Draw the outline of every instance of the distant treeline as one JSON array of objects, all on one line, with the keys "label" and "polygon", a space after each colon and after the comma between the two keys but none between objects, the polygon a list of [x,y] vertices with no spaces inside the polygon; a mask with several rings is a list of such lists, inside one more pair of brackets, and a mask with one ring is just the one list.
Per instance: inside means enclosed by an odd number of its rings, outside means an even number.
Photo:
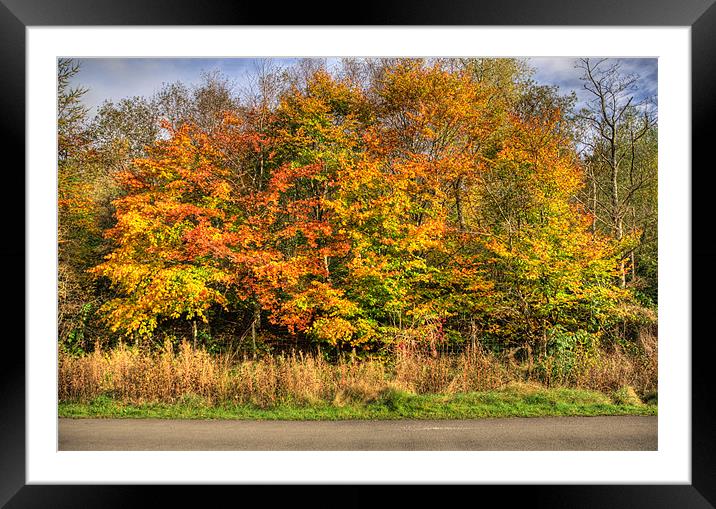
[{"label": "distant treeline", "polygon": [[639,82],[610,61],[579,61],[592,102],[575,112],[575,95],[561,96],[556,88],[535,83],[525,62],[513,59],[347,59],[329,72],[320,60],[305,60],[287,69],[274,69],[269,59],[240,94],[222,74],[207,74],[200,85],[169,84],[151,98],[138,97],[102,105],[91,120],[81,102],[84,89],[70,87],[71,78],[82,71],[76,61],[58,61],[59,221],[59,341],[70,352],[123,342],[151,345],[182,337],[217,350],[242,346],[255,351],[265,344],[311,342],[327,349],[373,352],[401,340],[428,341],[432,344],[487,344],[493,349],[542,355],[577,347],[588,350],[610,342],[633,342],[641,325],[654,322],[657,293],[657,125],[654,105],[634,99]]}]

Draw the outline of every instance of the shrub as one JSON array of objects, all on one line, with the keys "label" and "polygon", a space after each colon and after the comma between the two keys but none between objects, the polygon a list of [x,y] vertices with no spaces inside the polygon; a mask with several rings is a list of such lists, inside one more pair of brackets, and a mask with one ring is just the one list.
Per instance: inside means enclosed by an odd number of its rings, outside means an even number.
[{"label": "shrub", "polygon": [[613,393],[613,399],[616,404],[625,405],[636,406],[640,406],[644,404],[639,398],[636,393],[633,387],[629,386],[623,386]]}]

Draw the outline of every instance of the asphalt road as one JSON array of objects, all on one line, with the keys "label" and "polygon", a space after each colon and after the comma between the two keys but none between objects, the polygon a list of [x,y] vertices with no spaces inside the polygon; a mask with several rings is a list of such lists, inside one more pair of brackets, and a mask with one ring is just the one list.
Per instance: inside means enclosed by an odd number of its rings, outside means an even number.
[{"label": "asphalt road", "polygon": [[657,450],[657,416],[608,416],[604,417],[560,417],[463,420],[355,421],[260,421],[127,419],[59,419],[59,450],[254,450],[258,451],[273,450],[500,450]]}]

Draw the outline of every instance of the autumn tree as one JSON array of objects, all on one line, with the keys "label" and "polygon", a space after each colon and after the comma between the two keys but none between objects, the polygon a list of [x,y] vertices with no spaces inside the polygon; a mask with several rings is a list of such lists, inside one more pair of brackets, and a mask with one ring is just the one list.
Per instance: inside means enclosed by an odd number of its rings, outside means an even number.
[{"label": "autumn tree", "polygon": [[161,127],[161,116],[155,103],[143,97],[125,98],[117,102],[107,101],[100,105],[94,118],[89,127],[93,143],[97,150],[103,153],[105,158],[105,169],[110,173],[114,171],[123,170],[132,159],[142,157],[146,154],[147,147],[153,144],[160,137]]},{"label": "autumn tree", "polygon": [[177,82],[165,84],[152,98],[152,102],[158,111],[161,118],[168,121],[172,127],[178,128],[185,124],[191,124],[207,132],[221,125],[225,112],[236,112],[239,106],[235,91],[235,83],[219,71],[203,72],[199,84],[189,86],[181,82]]},{"label": "autumn tree", "polygon": [[290,333],[308,332],[323,340],[338,343],[351,337],[353,327],[346,319],[354,313],[354,306],[344,298],[344,292],[339,286],[342,276],[341,262],[350,247],[336,220],[335,197],[341,185],[340,175],[344,169],[353,165],[360,139],[360,129],[367,119],[361,93],[348,83],[334,79],[324,69],[311,70],[282,96],[275,113],[275,120],[270,128],[272,138],[273,172],[265,192],[261,196],[267,210],[265,231],[271,233],[266,241],[276,255],[274,263],[262,269],[264,285],[270,296],[264,293],[261,304],[269,311],[270,320],[285,326]]},{"label": "autumn tree", "polygon": [[[635,95],[638,88],[638,75],[622,73],[620,63],[609,63],[604,59],[597,61],[582,58],[576,66],[583,71],[584,88],[593,97],[578,116],[586,126],[586,134],[581,141],[588,149],[587,162],[589,169],[591,195],[587,200],[600,226],[608,228],[617,240],[644,234],[644,227],[648,232],[642,239],[649,245],[656,226],[656,217],[642,217],[638,219],[636,202],[655,198],[657,174],[656,157],[656,114],[648,97],[638,102]],[[626,247],[621,267],[620,284],[625,288],[627,281],[626,257],[631,257],[632,281],[636,280],[635,242],[629,242]]]},{"label": "autumn tree", "polygon": [[550,337],[559,331],[601,333],[618,302],[628,296],[613,284],[618,267],[616,246],[607,237],[591,235],[590,228],[593,219],[574,198],[583,185],[583,172],[575,153],[557,133],[553,125],[559,121],[560,112],[555,109],[548,118],[539,117],[526,121],[515,119],[513,136],[506,140],[492,163],[486,166],[486,180],[500,180],[500,187],[511,181],[509,193],[497,194],[493,185],[488,182],[483,189],[482,202],[493,218],[486,247],[490,254],[486,261],[490,267],[495,293],[490,313],[482,318],[489,326],[489,335],[496,335],[506,345],[522,342],[526,346],[546,354]]},{"label": "autumn tree", "polygon": [[480,144],[494,123],[485,107],[485,96],[466,73],[452,73],[442,68],[440,63],[430,64],[417,60],[392,62],[383,69],[369,94],[374,100],[375,122],[365,135],[366,151],[359,164],[344,177],[345,189],[341,202],[343,218],[354,246],[348,268],[350,293],[369,310],[377,325],[398,327],[444,316],[436,299],[449,293],[450,282],[444,279],[457,259],[459,247],[452,241],[469,227],[466,210],[469,202],[468,190],[475,176]]},{"label": "autumn tree", "polygon": [[87,91],[84,87],[73,87],[71,83],[80,71],[79,63],[70,59],[58,59],[58,99],[57,108],[58,144],[58,165],[57,169],[58,191],[58,334],[61,344],[71,349],[85,349],[88,345],[87,335],[91,316],[97,306],[97,293],[92,281],[85,271],[100,260],[103,247],[102,240],[102,217],[101,204],[103,192],[101,173],[92,144],[92,138],[87,129],[87,109],[82,102],[82,98]]},{"label": "autumn tree", "polygon": [[[489,341],[503,348],[520,348],[546,355],[558,337],[587,337],[597,342],[608,328],[619,304],[630,300],[630,290],[618,286],[627,242],[639,221],[622,222],[622,231],[594,228],[604,211],[583,204],[590,160],[582,158],[571,110],[575,99],[529,81],[521,62],[480,59],[367,59],[345,61],[342,70],[331,74],[320,61],[306,61],[290,72],[265,67],[240,103],[222,86],[206,88],[209,103],[185,90],[166,88],[161,110],[170,113],[154,143],[136,153],[140,156],[114,173],[120,190],[114,202],[116,223],[106,233],[114,248],[92,273],[111,283],[115,296],[104,308],[108,324],[119,334],[147,338],[168,323],[189,321],[195,341],[199,324],[231,315],[240,324],[242,337],[250,335],[254,352],[263,328],[289,339],[308,338],[342,348],[374,350],[399,338],[451,338],[455,341]],[[642,141],[653,134],[636,132],[633,155],[618,159],[618,170],[633,160],[634,175],[655,156]],[[633,193],[631,216],[644,218],[653,205],[650,195]],[[122,122],[108,130],[121,140]],[[120,118],[144,109],[139,101]],[[619,193],[623,189],[626,172],[618,178]],[[619,120],[629,126],[628,112]]]},{"label": "autumn tree", "polygon": [[197,320],[207,321],[211,307],[227,305],[226,289],[237,277],[222,263],[228,244],[238,241],[226,224],[232,220],[232,209],[227,205],[231,184],[227,168],[217,163],[218,155],[204,133],[187,125],[172,131],[169,139],[158,141],[150,150],[147,157],[135,161],[131,170],[121,171],[115,176],[125,192],[115,202],[117,222],[106,234],[117,246],[93,272],[109,279],[117,296],[104,305],[107,321],[112,329],[133,337],[136,341],[151,334],[163,320],[183,318],[192,322],[194,341],[196,341]]}]

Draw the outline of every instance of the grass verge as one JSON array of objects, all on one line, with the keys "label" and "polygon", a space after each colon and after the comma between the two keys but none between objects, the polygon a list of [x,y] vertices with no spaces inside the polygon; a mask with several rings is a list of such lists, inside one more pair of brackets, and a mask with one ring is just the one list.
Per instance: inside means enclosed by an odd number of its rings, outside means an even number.
[{"label": "grass verge", "polygon": [[464,419],[510,417],[630,415],[657,415],[657,406],[609,397],[599,392],[579,389],[559,388],[546,388],[513,384],[498,390],[445,395],[439,394],[416,394],[392,388],[384,391],[371,401],[351,401],[340,404],[320,402],[310,405],[290,402],[264,407],[248,404],[231,404],[212,405],[202,397],[187,397],[176,403],[156,403],[128,404],[101,395],[88,403],[63,401],[59,405],[59,416],[70,418],[139,418],[185,419],[303,420],[388,419]]}]

